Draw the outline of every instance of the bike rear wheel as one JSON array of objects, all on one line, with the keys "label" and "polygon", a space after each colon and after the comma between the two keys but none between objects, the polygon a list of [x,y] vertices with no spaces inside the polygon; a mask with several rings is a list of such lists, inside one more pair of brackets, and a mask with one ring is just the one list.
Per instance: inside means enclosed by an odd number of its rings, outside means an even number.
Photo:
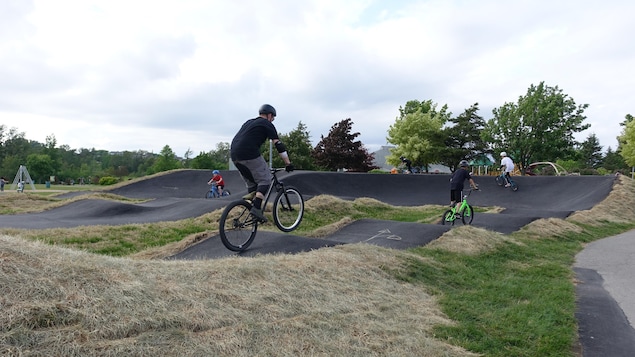
[{"label": "bike rear wheel", "polygon": [[454,212],[451,210],[447,210],[443,215],[441,224],[444,225],[454,225],[456,218]]},{"label": "bike rear wheel", "polygon": [[304,201],[300,192],[296,189],[292,187],[285,187],[285,189],[277,194],[273,204],[273,216],[274,222],[279,229],[284,232],[289,232],[295,230],[300,224],[302,220],[304,211]]},{"label": "bike rear wheel", "polygon": [[258,223],[257,219],[250,214],[251,204],[243,200],[232,202],[226,207],[221,216],[219,222],[219,232],[222,242],[227,249],[239,252],[243,251],[249,247],[256,236]]},{"label": "bike rear wheel", "polygon": [[474,211],[472,206],[468,204],[465,208],[462,213],[462,221],[464,225],[469,225],[472,223],[474,216]]},{"label": "bike rear wheel", "polygon": [[514,181],[510,180],[511,189],[512,191],[516,191],[518,190],[518,186]]}]

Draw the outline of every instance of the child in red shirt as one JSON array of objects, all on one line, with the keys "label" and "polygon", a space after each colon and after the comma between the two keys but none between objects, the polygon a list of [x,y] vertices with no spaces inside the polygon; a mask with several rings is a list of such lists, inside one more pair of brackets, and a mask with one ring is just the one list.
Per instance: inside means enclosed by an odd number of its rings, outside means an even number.
[{"label": "child in red shirt", "polygon": [[219,170],[213,170],[213,174],[212,178],[208,181],[208,185],[216,185],[218,190],[219,196],[223,197],[222,196],[223,192],[224,185],[225,187],[224,181],[221,175],[220,174]]}]

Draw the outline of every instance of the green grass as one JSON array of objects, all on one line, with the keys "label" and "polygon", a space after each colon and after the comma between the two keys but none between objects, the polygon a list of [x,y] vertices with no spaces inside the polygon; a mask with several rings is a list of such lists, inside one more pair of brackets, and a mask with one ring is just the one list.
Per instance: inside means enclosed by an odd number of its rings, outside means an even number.
[{"label": "green grass", "polygon": [[490,356],[574,356],[572,348],[577,338],[577,326],[575,316],[575,293],[572,268],[576,254],[583,248],[584,243],[620,233],[635,228],[633,224],[606,223],[600,227],[586,226],[582,233],[566,233],[560,236],[546,239],[534,239],[521,237],[515,242],[504,243],[493,251],[474,256],[421,247],[411,250],[419,256],[429,258],[434,261],[414,259],[408,261],[406,271],[395,273],[398,278],[414,284],[422,284],[432,293],[438,296],[443,310],[451,319],[457,322],[457,326],[440,326],[435,329],[436,336],[475,352]]},{"label": "green grass", "polygon": [[[76,229],[32,230],[20,233],[23,237],[27,233],[29,239],[39,240],[50,244],[54,244],[99,254],[114,256],[128,256],[151,248],[164,246],[171,243],[180,241],[188,236],[206,231],[209,227],[204,221],[191,219],[174,222],[166,222],[154,224],[141,224],[114,226],[80,227]],[[13,233],[9,231],[4,233]]]},{"label": "green grass", "polygon": [[576,322],[574,318],[575,301],[570,268],[573,256],[580,247],[577,243],[547,242],[528,242],[526,246],[509,243],[492,252],[483,255],[469,256],[433,250],[417,249],[417,254],[435,259],[436,265],[423,264],[418,261],[411,261],[403,279],[424,284],[441,297],[440,302],[444,312],[459,325],[452,327],[438,327],[435,332],[438,337],[447,339],[470,350],[490,356],[560,356],[571,347],[575,337]]}]

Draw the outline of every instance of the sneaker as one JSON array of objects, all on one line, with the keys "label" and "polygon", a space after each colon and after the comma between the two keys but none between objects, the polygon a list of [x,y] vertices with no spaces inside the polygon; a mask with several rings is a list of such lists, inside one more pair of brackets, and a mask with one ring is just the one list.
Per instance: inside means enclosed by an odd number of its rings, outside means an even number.
[{"label": "sneaker", "polygon": [[512,185],[508,183],[507,184],[506,183],[504,187],[509,187]]},{"label": "sneaker", "polygon": [[462,217],[463,216],[459,213],[455,214],[455,216],[456,219],[461,219]]},{"label": "sneaker", "polygon": [[243,199],[251,201],[252,200],[253,200],[256,194],[255,192],[251,192],[247,194],[242,197]]},{"label": "sneaker", "polygon": [[267,222],[267,218],[264,215],[261,210],[256,208],[257,207],[252,207],[250,210],[250,214],[257,218],[260,222],[260,223],[264,223]]}]

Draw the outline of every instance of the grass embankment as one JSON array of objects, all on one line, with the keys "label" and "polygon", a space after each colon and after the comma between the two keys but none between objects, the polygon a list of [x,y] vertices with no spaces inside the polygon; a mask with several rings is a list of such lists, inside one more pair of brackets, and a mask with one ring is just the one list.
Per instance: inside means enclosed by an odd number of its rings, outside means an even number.
[{"label": "grass embankment", "polygon": [[[623,177],[608,198],[591,210],[577,213],[566,220],[554,219],[536,221],[515,234],[504,235],[473,227],[457,227],[427,246],[407,251],[397,251],[364,244],[345,245],[301,254],[181,262],[140,259],[145,256],[164,256],[207,235],[203,233],[176,232],[177,227],[208,227],[216,222],[218,212],[187,221],[149,225],[48,230],[43,234],[32,231],[0,231],[19,237],[0,236],[0,285],[3,315],[0,319],[0,354],[33,355],[320,355],[469,356],[475,353],[491,356],[575,356],[576,350],[575,294],[572,267],[575,255],[587,242],[634,228],[635,184]],[[352,203],[323,195],[308,202],[302,235],[320,237],[357,218],[397,219],[407,221],[434,222],[445,207],[391,207],[365,198]],[[126,253],[113,248],[105,249],[120,255],[131,254],[135,259],[95,255],[76,248],[98,251],[91,243],[82,243],[82,229],[113,230],[110,236],[125,235],[135,248]],[[130,227],[143,227],[147,236],[180,236],[173,243],[151,249],[141,247],[164,244],[159,240],[143,243],[138,231]],[[327,206],[332,216],[318,215]],[[42,240],[58,246],[44,244],[30,240]]]}]

